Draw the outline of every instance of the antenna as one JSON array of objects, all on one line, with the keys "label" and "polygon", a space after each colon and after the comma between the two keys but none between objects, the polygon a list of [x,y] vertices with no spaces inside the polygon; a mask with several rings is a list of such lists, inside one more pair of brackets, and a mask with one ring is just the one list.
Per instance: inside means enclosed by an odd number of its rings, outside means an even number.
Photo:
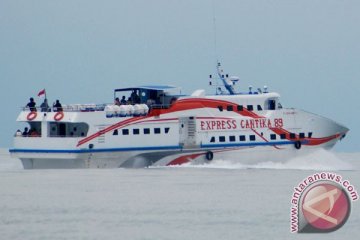
[{"label": "antenna", "polygon": [[217,35],[216,22],[215,5],[215,0],[212,0],[212,4],[213,18],[213,27],[214,43],[214,53],[216,61],[216,64],[218,64],[219,60],[218,62],[217,47]]},{"label": "antenna", "polygon": [[[220,78],[224,85],[224,86],[231,96],[232,95],[236,94],[236,92],[233,86],[237,80],[232,81],[234,80],[229,79],[229,75],[223,73],[223,69],[221,67],[220,61],[218,60],[217,49],[217,32],[216,23],[215,4],[215,0],[212,0],[213,21],[213,25],[214,43],[214,53],[216,61],[217,74],[219,78]],[[221,88],[217,88],[217,93],[219,90],[220,94],[222,94],[222,92]],[[210,80],[209,85],[212,85],[211,80],[212,76],[210,74]]]}]

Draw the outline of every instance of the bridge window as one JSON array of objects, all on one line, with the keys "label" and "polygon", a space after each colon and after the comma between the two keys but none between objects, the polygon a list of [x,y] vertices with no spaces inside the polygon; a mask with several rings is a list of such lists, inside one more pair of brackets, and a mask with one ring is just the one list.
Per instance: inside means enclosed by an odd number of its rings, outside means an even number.
[{"label": "bridge window", "polygon": [[276,105],[276,101],[274,100],[268,100],[268,109],[271,110],[275,110]]},{"label": "bridge window", "polygon": [[220,136],[219,138],[219,142],[225,142],[225,136]]},{"label": "bridge window", "polygon": [[246,136],[244,135],[240,135],[239,138],[240,141],[246,141]]},{"label": "bridge window", "polygon": [[290,133],[290,139],[295,139],[296,137],[295,133]]},{"label": "bridge window", "polygon": [[227,111],[233,111],[233,106],[232,105],[228,105],[227,107]]},{"label": "bridge window", "polygon": [[305,133],[299,133],[299,137],[300,139],[304,139],[305,137]]},{"label": "bridge window", "polygon": [[144,128],[143,131],[144,134],[150,134],[150,129],[148,128]]},{"label": "bridge window", "polygon": [[118,135],[118,130],[116,128],[113,133],[113,135]]},{"label": "bridge window", "polygon": [[222,112],[223,110],[223,106],[218,106],[219,111]]},{"label": "bridge window", "polygon": [[231,142],[235,142],[235,136],[229,136],[229,141]]},{"label": "bridge window", "polygon": [[262,111],[262,109],[261,105],[257,105],[257,109],[258,111]]},{"label": "bridge window", "polygon": [[255,141],[256,139],[255,135],[250,135],[249,137],[250,141]]},{"label": "bridge window", "polygon": [[270,134],[270,139],[272,140],[276,140],[276,134]]},{"label": "bridge window", "polygon": [[253,105],[247,105],[247,110],[249,111],[253,111]]},{"label": "bridge window", "polygon": [[170,128],[168,127],[165,128],[165,133],[167,134],[168,133]]},{"label": "bridge window", "polygon": [[313,133],[311,132],[308,133],[308,138],[311,138]]},{"label": "bridge window", "polygon": [[243,106],[241,105],[237,105],[237,111],[243,111]]},{"label": "bridge window", "polygon": [[286,139],[286,134],[280,134],[280,138],[282,139]]},{"label": "bridge window", "polygon": [[161,129],[159,128],[154,128],[154,133],[156,134],[160,134],[161,133]]},{"label": "bridge window", "polygon": [[210,142],[213,142],[211,143],[215,142],[215,137],[211,137]]}]

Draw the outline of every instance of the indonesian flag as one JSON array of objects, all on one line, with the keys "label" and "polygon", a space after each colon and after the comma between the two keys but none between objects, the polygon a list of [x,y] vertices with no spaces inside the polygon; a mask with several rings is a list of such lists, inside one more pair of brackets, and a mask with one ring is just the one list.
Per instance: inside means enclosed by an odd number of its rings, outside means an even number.
[{"label": "indonesian flag", "polygon": [[45,95],[46,93],[44,88],[43,90],[39,91],[38,96],[39,98],[41,95]]}]

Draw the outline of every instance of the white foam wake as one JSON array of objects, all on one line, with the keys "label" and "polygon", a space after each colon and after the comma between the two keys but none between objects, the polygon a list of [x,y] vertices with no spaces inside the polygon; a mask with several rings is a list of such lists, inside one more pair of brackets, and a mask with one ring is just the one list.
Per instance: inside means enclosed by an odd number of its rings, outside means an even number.
[{"label": "white foam wake", "polygon": [[284,169],[307,170],[319,170],[324,171],[347,170],[353,170],[360,169],[352,165],[354,161],[360,162],[360,154],[352,154],[349,158],[349,154],[341,154],[329,151],[323,149],[319,149],[314,152],[309,154],[305,156],[297,157],[292,158],[284,162],[271,161],[258,163],[254,164],[246,164],[238,163],[233,161],[221,160],[221,159],[211,161],[213,162],[196,165],[189,163],[180,166],[180,167],[201,168],[210,168],[233,169]]},{"label": "white foam wake", "polygon": [[[243,164],[238,162],[219,159],[215,159],[209,163],[197,165],[189,163],[178,166],[170,166],[173,167],[198,168],[231,169],[284,169],[307,170],[325,170],[329,171],[342,170],[360,170],[360,153],[338,153],[321,149],[305,156],[292,158],[284,162],[271,161],[254,164]],[[8,152],[8,149],[0,149],[0,171],[18,170],[23,169],[21,162],[17,159],[11,158]]]},{"label": "white foam wake", "polygon": [[0,147],[0,171],[19,170],[23,169],[23,167],[19,159],[11,158],[9,153],[8,150],[9,149],[1,149]]}]

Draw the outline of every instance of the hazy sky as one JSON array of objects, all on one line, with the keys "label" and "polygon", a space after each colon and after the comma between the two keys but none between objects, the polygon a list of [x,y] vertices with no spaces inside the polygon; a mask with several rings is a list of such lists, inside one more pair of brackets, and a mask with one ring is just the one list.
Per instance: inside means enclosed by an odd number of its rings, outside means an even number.
[{"label": "hazy sky", "polygon": [[11,147],[14,132],[23,125],[14,122],[21,108],[32,95],[40,105],[41,101],[35,95],[45,87],[51,104],[57,98],[63,103],[99,103],[112,102],[114,88],[146,84],[170,84],[182,87],[184,94],[200,88],[212,91],[207,85],[208,75],[214,72],[216,57],[214,48],[213,11],[216,17],[217,54],[227,72],[240,77],[239,87],[244,90],[250,85],[256,87],[265,85],[281,94],[283,106],[301,108],[330,118],[351,128],[348,136],[336,147],[336,151],[360,151],[360,142],[357,137],[360,133],[360,103],[360,1],[322,0],[285,0],[281,1],[269,0],[220,0],[110,0],[94,1],[90,0],[34,1],[0,0],[0,79],[2,111],[0,147]]}]

